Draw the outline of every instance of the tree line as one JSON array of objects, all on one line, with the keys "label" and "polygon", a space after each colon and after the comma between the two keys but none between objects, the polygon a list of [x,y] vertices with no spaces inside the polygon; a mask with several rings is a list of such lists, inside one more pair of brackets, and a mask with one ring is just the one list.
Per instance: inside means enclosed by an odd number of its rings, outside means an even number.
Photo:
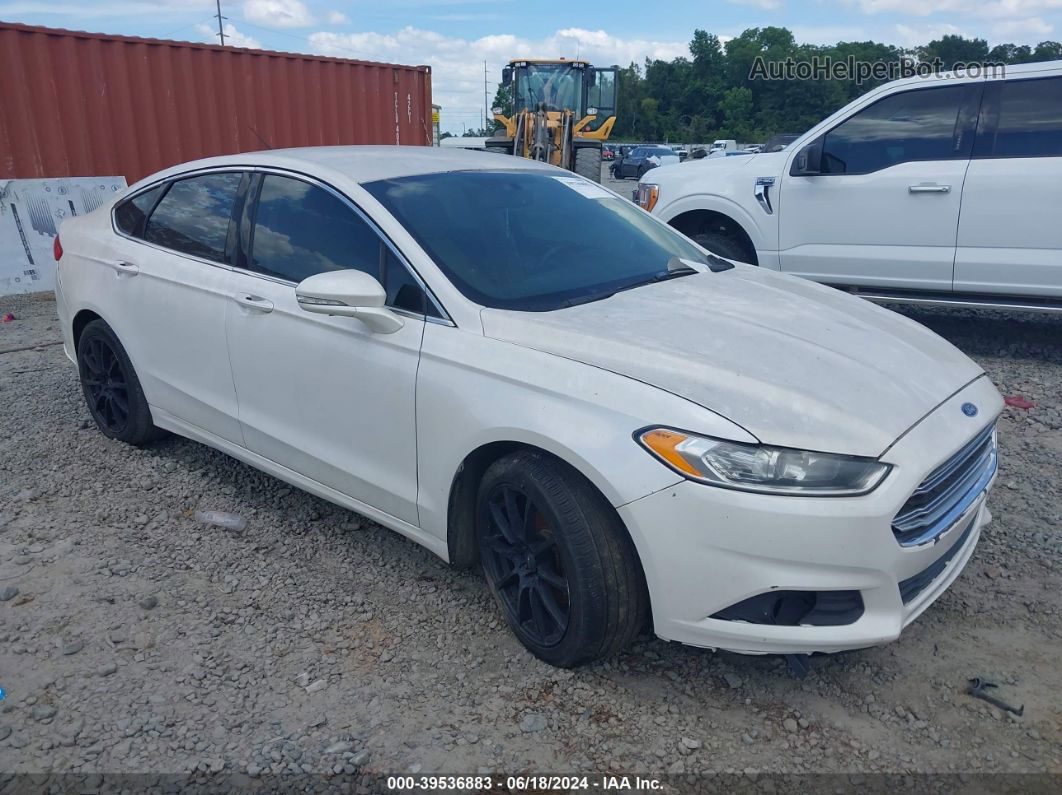
[{"label": "tree line", "polygon": [[[705,142],[724,137],[746,142],[762,141],[775,133],[800,133],[862,94],[886,81],[820,78],[781,81],[750,78],[757,57],[766,62],[846,61],[894,64],[905,58],[926,63],[939,62],[945,70],[960,64],[1015,64],[1062,59],[1062,43],[1047,40],[1035,46],[1004,44],[989,47],[987,40],[948,34],[921,47],[907,48],[875,42],[840,42],[834,45],[798,44],[790,30],[780,27],[749,28],[740,35],[725,42],[701,29],[695,30],[688,55],[671,60],[647,59],[641,65],[634,63],[620,70],[618,78],[618,116],[612,140]],[[506,89],[500,86],[495,106],[509,105]],[[468,135],[488,135],[487,130],[469,130]]]}]

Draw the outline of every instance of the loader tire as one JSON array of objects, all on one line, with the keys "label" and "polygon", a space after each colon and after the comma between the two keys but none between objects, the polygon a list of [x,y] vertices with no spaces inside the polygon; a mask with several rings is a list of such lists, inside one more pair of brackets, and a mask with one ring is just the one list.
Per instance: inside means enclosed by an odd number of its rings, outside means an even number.
[{"label": "loader tire", "polygon": [[581,176],[594,182],[600,183],[601,179],[601,172],[602,154],[600,148],[588,147],[575,150],[574,171]]},{"label": "loader tire", "polygon": [[489,153],[503,154],[512,155],[512,147],[505,145],[495,145],[487,144],[484,149]]}]

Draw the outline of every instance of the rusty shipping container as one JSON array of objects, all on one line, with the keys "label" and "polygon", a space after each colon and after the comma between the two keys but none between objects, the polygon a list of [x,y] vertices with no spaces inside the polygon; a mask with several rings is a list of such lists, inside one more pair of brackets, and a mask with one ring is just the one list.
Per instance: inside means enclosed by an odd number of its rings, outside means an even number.
[{"label": "rusty shipping container", "polygon": [[79,32],[0,22],[0,179],[122,175],[131,183],[169,165],[209,156],[293,146],[356,144],[432,145],[431,75],[429,66],[408,66],[183,42]]}]

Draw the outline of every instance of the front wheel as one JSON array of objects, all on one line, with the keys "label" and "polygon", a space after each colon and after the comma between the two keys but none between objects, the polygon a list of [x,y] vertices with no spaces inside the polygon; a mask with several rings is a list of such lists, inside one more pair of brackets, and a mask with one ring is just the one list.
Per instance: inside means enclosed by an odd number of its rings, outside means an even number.
[{"label": "front wheel", "polygon": [[585,178],[599,183],[601,180],[601,173],[602,155],[601,150],[595,147],[583,147],[575,150],[574,163],[574,169],[576,173]]},{"label": "front wheel", "polygon": [[647,620],[648,600],[644,578],[632,543],[614,510],[587,480],[565,464],[541,452],[527,450],[508,455],[491,465],[483,476],[477,496],[477,532],[481,562],[488,585],[513,632],[528,650],[543,661],[561,667],[572,667],[611,655],[628,646]]}]

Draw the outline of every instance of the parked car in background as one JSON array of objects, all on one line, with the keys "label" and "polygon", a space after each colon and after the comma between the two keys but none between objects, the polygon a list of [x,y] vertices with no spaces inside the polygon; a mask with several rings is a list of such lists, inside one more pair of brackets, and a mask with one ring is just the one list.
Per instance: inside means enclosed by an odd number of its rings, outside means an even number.
[{"label": "parked car in background", "polygon": [[479,566],[510,629],[531,652],[553,665],[572,666],[624,649],[649,622],[661,638],[741,652],[803,654],[865,647],[891,641],[952,583],[971,556],[989,514],[984,502],[996,468],[994,424],[1003,402],[979,366],[935,334],[903,317],[819,285],[720,259],[612,192],[559,168],[507,155],[423,147],[327,147],[239,154],[176,166],[143,180],[92,213],[64,221],[56,244],[58,312],[65,352],[76,363],[89,413],[105,436],[139,446],[168,431],[202,442],[313,494],[364,514],[460,566]]},{"label": "parked car in background", "polygon": [[765,152],[774,152],[781,151],[800,138],[800,134],[792,134],[784,133],[772,136],[763,144],[760,151]]},{"label": "parked car in background", "polygon": [[633,148],[627,155],[613,162],[609,169],[614,179],[639,178],[648,171],[662,165],[678,164],[680,160],[676,152],[669,147],[647,145]]},{"label": "parked car in background", "polygon": [[1056,215],[1062,200],[1062,63],[1008,65],[1005,77],[948,75],[896,81],[868,92],[780,150],[738,158],[709,159],[686,167],[659,169],[641,179],[642,205],[716,254],[851,290],[880,301],[973,305],[1062,312],[1062,228]]},{"label": "parked car in background", "polygon": [[758,153],[763,150],[763,145],[756,144],[745,147],[742,151],[746,153],[753,154]]},{"label": "parked car in background", "polygon": [[609,161],[613,160],[615,156],[614,150],[610,147],[606,145],[602,147],[602,159]]}]

